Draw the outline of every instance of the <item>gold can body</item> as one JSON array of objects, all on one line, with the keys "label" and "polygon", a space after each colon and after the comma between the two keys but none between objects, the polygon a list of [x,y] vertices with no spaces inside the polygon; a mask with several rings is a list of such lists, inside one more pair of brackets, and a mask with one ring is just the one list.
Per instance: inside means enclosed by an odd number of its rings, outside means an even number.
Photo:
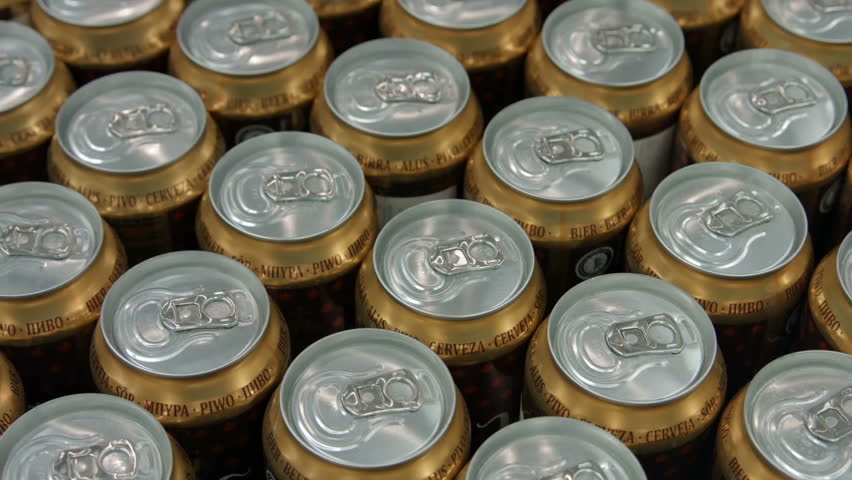
[{"label": "gold can body", "polygon": [[280,393],[277,389],[266,411],[263,427],[263,450],[267,463],[267,469],[273,480],[362,480],[366,478],[373,480],[453,480],[468,460],[471,448],[470,421],[467,410],[459,392],[456,390],[456,408],[452,419],[443,437],[436,442],[430,449],[415,459],[397,466],[379,470],[359,470],[330,463],[316,456],[303,447],[288,429],[281,414]]},{"label": "gold can body", "polygon": [[112,230],[104,223],[104,235],[100,253],[82,274],[65,286],[39,297],[0,300],[0,348],[15,365],[23,380],[28,399],[32,403],[40,403],[60,396],[91,391],[92,385],[88,367],[88,350],[94,328],[100,315],[101,306],[107,293],[116,280],[127,270],[127,262],[123,247]]},{"label": "gold can body", "polygon": [[636,454],[650,479],[667,478],[687,478],[691,470],[703,468],[705,448],[725,400],[727,380],[725,365],[721,355],[717,355],[715,363],[707,376],[692,392],[681,398],[665,404],[650,406],[627,406],[608,401],[589,393],[562,373],[549,348],[547,336],[549,320],[541,325],[533,336],[527,353],[523,399],[523,417],[559,416],[578,419],[596,425],[612,434]]},{"label": "gold can body", "polygon": [[834,350],[852,355],[852,305],[843,289],[837,270],[838,248],[835,248],[819,263],[812,276],[807,295],[807,308],[805,308],[798,345],[798,349],[807,350],[813,349]]},{"label": "gold can body", "polygon": [[212,119],[208,115],[205,130],[197,144],[175,162],[158,169],[137,174],[117,174],[99,171],[80,164],[68,156],[55,137],[50,147],[48,163],[48,175],[50,180],[78,191],[92,202],[101,214],[115,229],[124,244],[131,265],[154,256],[172,251],[193,249],[196,245],[193,224],[199,200],[207,188],[211,171],[224,151],[224,144],[221,134]]},{"label": "gold can body", "polygon": [[379,13],[382,0],[307,0],[319,18],[322,27],[329,37],[335,52],[341,53],[355,45],[380,37],[379,26]]},{"label": "gold can body", "polygon": [[13,422],[25,412],[26,408],[26,398],[23,383],[14,366],[0,352],[0,437],[6,431]]}]

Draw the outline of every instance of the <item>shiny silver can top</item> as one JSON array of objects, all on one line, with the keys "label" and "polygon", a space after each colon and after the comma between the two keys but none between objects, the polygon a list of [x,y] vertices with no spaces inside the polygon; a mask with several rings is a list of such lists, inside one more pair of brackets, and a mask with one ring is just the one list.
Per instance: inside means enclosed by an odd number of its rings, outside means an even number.
[{"label": "shiny silver can top", "polygon": [[172,448],[165,430],[151,414],[138,405],[111,395],[97,394],[78,394],[59,398],[37,406],[15,421],[0,439],[0,476],[4,479],[96,480],[105,479],[163,480],[171,478],[173,466]]},{"label": "shiny silver can top", "polygon": [[366,182],[363,172],[353,155],[333,141],[313,134],[297,132],[278,132],[255,137],[236,146],[225,154],[214,169],[210,181],[210,200],[219,217],[239,232],[261,240],[280,242],[295,242],[326,235],[342,225],[358,210],[364,200]]},{"label": "shiny silver can top", "polygon": [[713,123],[724,132],[738,140],[761,148],[784,151],[803,149],[822,142],[831,136],[842,126],[847,114],[847,100],[843,87],[830,71],[816,62],[798,54],[774,49],[751,49],[733,53],[715,62],[704,74],[700,83],[700,99],[704,110]]},{"label": "shiny silver can top", "polygon": [[598,197],[618,186],[628,175],[634,162],[634,151],[632,137],[622,122],[605,110],[591,103],[576,98],[558,97],[536,97],[519,101],[504,109],[491,120],[484,133],[483,144],[485,158],[493,173],[504,183],[523,194],[546,201],[557,202],[576,202]]},{"label": "shiny silver can top", "polygon": [[497,311],[512,303],[529,285],[535,265],[535,258],[531,242],[520,226],[507,215],[492,207],[466,200],[435,200],[407,209],[388,222],[378,235],[373,254],[374,267],[378,278],[385,291],[405,307],[427,316],[448,320],[466,320],[480,317]]},{"label": "shiny silver can top", "polygon": [[325,77],[324,90],[325,99],[335,116],[348,125],[369,134],[386,137],[414,137],[436,130],[453,121],[469,103],[471,89],[468,76],[462,64],[445,50],[426,42],[411,39],[387,38],[363,43],[347,50],[332,63]]},{"label": "shiny silver can top", "polygon": [[329,463],[357,469],[383,469],[409,462],[426,452],[445,435],[457,408],[455,387],[449,371],[443,362],[434,352],[410,337],[394,332],[375,329],[357,329],[338,333],[319,340],[297,356],[284,376],[279,399],[282,413],[287,429],[305,449]]},{"label": "shiny silver can top", "polygon": [[103,223],[94,205],[87,199],[73,190],[56,184],[36,182],[21,182],[0,187],[0,299],[20,299],[41,296],[69,285],[87,270],[100,253],[104,238]]},{"label": "shiny silver can top", "polygon": [[190,378],[209,374],[231,366],[250,353],[260,341],[268,328],[271,307],[265,289],[253,272],[234,260],[217,254],[195,251],[183,251],[158,256],[136,265],[123,275],[111,288],[104,301],[99,326],[108,346],[114,355],[133,368],[154,375],[176,378]]},{"label": "shiny silver can top", "polygon": [[544,24],[542,34],[543,46],[551,61],[567,74],[591,84],[610,87],[627,87],[646,84],[661,78],[674,68],[684,55],[685,42],[683,33],[675,19],[663,9],[645,0],[573,0],[563,4],[550,14]]},{"label": "shiny silver can top", "polygon": [[759,372],[747,387],[744,412],[745,422],[751,442],[766,461],[789,478],[799,480],[844,480],[852,478],[852,356],[838,352],[820,351],[805,351],[784,356],[770,363]]},{"label": "shiny silver can top", "polygon": [[651,225],[657,239],[669,253],[681,262],[701,272],[724,278],[754,278],[780,270],[796,258],[806,243],[808,232],[807,216],[797,197],[787,186],[765,172],[743,165],[724,162],[708,162],[689,166],[675,172],[661,182],[651,197],[650,204]]},{"label": "shiny silver can top", "polygon": [[320,33],[318,18],[310,6],[303,0],[252,0],[237,2],[230,0],[199,0],[190,5],[181,17],[178,26],[178,45],[193,62],[206,69],[227,75],[242,76],[256,76],[281,70],[297,62],[313,49],[318,40]]},{"label": "shiny silver can top", "polygon": [[461,30],[471,30],[489,27],[507,20],[519,12],[530,0],[395,0],[408,14],[421,21],[439,27]]},{"label": "shiny silver can top", "polygon": [[93,81],[74,92],[60,109],[56,121],[56,137],[63,151],[76,162],[91,169],[114,174],[130,174],[146,172],[167,166],[180,159],[199,142],[206,128],[207,115],[204,104],[199,95],[190,86],[175,78],[161,73],[134,71],[112,74]]},{"label": "shiny silver can top", "polygon": [[37,0],[38,4],[48,15],[61,22],[77,26],[95,28],[116,26],[132,22],[143,17],[162,5],[164,0],[111,0],[107,2],[100,0]]},{"label": "shiny silver can top", "polygon": [[572,288],[554,306],[548,326],[548,343],[552,356],[563,373],[585,391],[611,402],[624,405],[655,406],[671,402],[687,395],[704,382],[716,360],[717,351],[715,331],[705,311],[689,294],[669,283],[652,277],[634,274],[611,274],[590,279]]},{"label": "shiny silver can top", "polygon": [[852,3],[846,0],[762,0],[762,5],[767,14],[773,21],[784,29],[794,34],[814,41],[837,44],[843,44],[852,43]]},{"label": "shiny silver can top", "polygon": [[488,439],[474,454],[465,477],[458,480],[534,480],[547,479],[594,480],[645,480],[646,476],[635,455],[621,442],[601,428],[579,420],[557,417],[544,417],[524,420],[510,425],[500,430]]},{"label": "shiny silver can top", "polygon": [[0,114],[17,108],[25,104],[41,92],[53,77],[55,66],[55,57],[49,44],[39,33],[32,29],[16,22],[0,21]]},{"label": "shiny silver can top", "polygon": [[852,231],[845,238],[839,247],[836,266],[841,285],[848,301],[852,304]]}]

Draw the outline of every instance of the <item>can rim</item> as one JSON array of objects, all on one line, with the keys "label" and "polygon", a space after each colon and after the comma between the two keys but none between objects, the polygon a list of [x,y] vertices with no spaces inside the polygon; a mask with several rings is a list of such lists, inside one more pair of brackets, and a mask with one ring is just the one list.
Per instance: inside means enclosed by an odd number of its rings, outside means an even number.
[{"label": "can rim", "polygon": [[[208,187],[210,201],[218,217],[237,232],[262,241],[286,244],[308,241],[326,236],[345,225],[361,207],[365,200],[366,190],[366,181],[364,173],[354,156],[339,144],[325,137],[310,132],[275,132],[255,137],[239,144],[224,154],[213,169]],[[325,152],[332,156],[352,178],[354,190],[354,197],[348,211],[332,226],[320,232],[302,237],[284,238],[262,235],[247,231],[228,216],[221,205],[218,194],[231,170],[242,162],[250,159],[260,153],[288,147],[289,146],[301,146]]]},{"label": "can rim", "polygon": [[845,262],[852,262],[852,232],[849,232],[840,245],[838,251],[835,266],[842,288],[846,296],[848,302],[852,303],[852,277],[844,274],[843,264]]},{"label": "can rim", "polygon": [[[698,86],[699,98],[702,110],[716,128],[740,142],[765,150],[786,152],[791,151],[801,151],[822,143],[834,135],[843,125],[848,113],[848,101],[843,87],[834,75],[827,69],[820,64],[804,56],[791,52],[768,48],[753,48],[739,51],[729,54],[714,62],[705,72],[702,76]],[[751,140],[742,138],[725,123],[719,124],[708,107],[711,99],[708,97],[711,83],[723,75],[740,66],[757,64],[755,63],[772,63],[788,66],[794,66],[799,72],[807,74],[819,82],[821,86],[825,88],[835,108],[834,122],[831,129],[826,132],[822,137],[812,142],[794,146],[767,146]]]},{"label": "can rim", "polygon": [[[471,89],[469,77],[464,67],[453,55],[439,47],[419,39],[397,38],[384,38],[368,41],[355,46],[345,51],[332,62],[327,71],[323,83],[323,97],[329,108],[337,119],[350,127],[373,136],[381,138],[411,138],[421,136],[440,129],[456,120],[461,113],[466,109],[471,100]],[[333,80],[340,78],[342,73],[346,71],[351,64],[358,64],[365,56],[376,57],[386,53],[401,53],[416,56],[422,56],[429,57],[449,70],[458,84],[458,91],[462,94],[455,111],[439,124],[419,130],[402,133],[389,133],[355,124],[347,120],[345,115],[339,109],[329,94]]]},{"label": "can rim", "polygon": [[412,17],[419,21],[423,22],[435,27],[444,28],[459,31],[468,31],[487,28],[495,26],[505,22],[520,12],[531,0],[522,0],[511,13],[500,19],[484,21],[465,26],[456,25],[449,22],[436,22],[430,21],[420,16],[417,12],[413,11],[405,0],[396,0],[399,6]]},{"label": "can rim", "polygon": [[[420,342],[403,334],[387,330],[370,328],[360,328],[335,333],[315,342],[297,355],[288,368],[278,389],[279,412],[288,431],[300,445],[311,453],[333,464],[363,470],[381,470],[395,467],[412,461],[430,449],[447,434],[458,407],[456,400],[456,388],[449,370],[445,363],[430,349]],[[356,464],[335,459],[314,450],[300,434],[300,430],[286,408],[290,403],[286,395],[292,394],[296,383],[304,371],[326,351],[337,345],[352,345],[360,342],[364,344],[371,343],[376,344],[380,340],[401,344],[423,360],[429,371],[433,373],[441,384],[443,396],[442,401],[446,408],[439,427],[431,440],[406,458],[395,463],[376,467],[361,467]]]},{"label": "can rim", "polygon": [[[572,288],[562,296],[553,308],[548,325],[547,336],[549,352],[563,374],[584,391],[594,396],[619,405],[646,407],[665,405],[688,396],[708,378],[719,354],[714,327],[707,313],[695,299],[682,289],[668,282],[649,276],[630,273],[616,273],[594,277]],[[703,350],[702,363],[688,387],[673,395],[659,399],[644,401],[631,401],[605,394],[604,390],[591,390],[577,380],[562,355],[556,354],[564,349],[554,343],[559,323],[571,306],[592,294],[609,289],[631,289],[635,291],[642,287],[648,293],[664,299],[678,306],[690,319],[700,333]]]},{"label": "can rim", "polygon": [[[767,276],[784,268],[800,255],[808,239],[808,221],[803,206],[796,196],[788,187],[771,175],[755,168],[741,164],[729,162],[702,162],[685,167],[672,173],[659,184],[649,200],[649,214],[651,227],[657,242],[670,255],[680,263],[694,270],[714,277],[726,279],[746,279]],[[796,231],[795,245],[786,256],[784,260],[779,262],[774,266],[761,272],[748,274],[723,274],[705,267],[699,266],[683,261],[676,251],[663,238],[656,221],[659,216],[660,204],[668,191],[684,181],[703,177],[713,173],[726,175],[730,178],[742,179],[765,190],[789,212]]]},{"label": "can rim", "polygon": [[170,476],[175,462],[172,452],[171,444],[165,428],[146,410],[137,404],[112,395],[85,393],[66,396],[51,400],[35,407],[27,412],[12,423],[0,439],[0,465],[8,465],[7,461],[9,455],[17,444],[17,440],[35,428],[46,423],[45,419],[51,419],[77,411],[82,407],[86,410],[102,410],[124,415],[135,422],[152,436],[162,461],[161,478],[166,478]]},{"label": "can rim", "polygon": [[45,60],[45,71],[44,80],[39,88],[35,90],[24,100],[12,105],[4,110],[0,110],[0,115],[18,108],[27,103],[46,89],[55,73],[57,60],[49,43],[38,31],[17,22],[9,21],[0,21],[0,29],[6,35],[18,38],[32,45],[42,54]]},{"label": "can rim", "polygon": [[[498,209],[476,202],[460,199],[444,199],[426,202],[407,209],[392,218],[381,230],[377,236],[373,249],[372,260],[374,270],[382,288],[398,304],[417,313],[428,317],[452,321],[466,321],[491,315],[509,306],[529,288],[535,268],[535,253],[530,239],[519,225],[510,217]],[[389,239],[402,227],[427,217],[442,213],[452,213],[456,215],[468,215],[486,219],[499,227],[517,246],[522,256],[521,261],[524,265],[522,281],[512,294],[493,307],[473,315],[465,315],[437,314],[407,301],[397,293],[384,273],[380,260],[384,255]]]},{"label": "can rim", "polygon": [[783,17],[780,12],[766,5],[768,0],[761,0],[760,5],[762,10],[771,21],[787,32],[798,37],[817,42],[833,45],[848,45],[852,38],[842,39],[832,39],[820,36],[816,36],[808,35],[807,33],[793,30],[790,26],[783,21]]},{"label": "can rim", "polygon": [[[540,38],[548,58],[561,71],[565,74],[591,84],[607,87],[624,88],[650,84],[665,76],[677,66],[686,54],[685,47],[685,38],[682,30],[676,19],[663,8],[645,0],[636,0],[628,2],[621,0],[574,0],[564,3],[558,7],[548,16],[543,25]],[[556,60],[557,56],[549,39],[555,34],[559,23],[569,16],[584,10],[606,7],[635,12],[643,18],[653,18],[666,32],[672,39],[673,56],[671,60],[665,68],[661,70],[653,77],[639,81],[630,81],[592,82],[574,75],[564,70]]]},{"label": "can rim", "polygon": [[40,297],[67,287],[87,272],[103,250],[105,232],[104,231],[104,223],[97,209],[86,197],[74,190],[57,184],[45,182],[20,182],[6,185],[0,188],[0,192],[14,197],[29,196],[27,197],[45,196],[53,198],[78,210],[90,224],[94,235],[94,240],[97,245],[85,265],[75,274],[53,287],[20,295],[0,295],[0,299],[10,299],[14,300],[34,298]]},{"label": "can rim", "polygon": [[105,22],[99,23],[94,23],[90,20],[82,18],[76,20],[66,15],[55,15],[51,7],[47,4],[47,0],[36,0],[40,8],[48,15],[58,21],[67,24],[85,28],[106,28],[129,24],[148,15],[163,4],[163,0],[156,0],[148,6],[133,15],[126,18],[120,18]]},{"label": "can rim", "polygon": [[[592,103],[575,97],[553,96],[538,96],[521,100],[508,106],[495,115],[485,128],[482,140],[482,151],[491,172],[504,184],[510,188],[526,196],[549,203],[568,204],[580,203],[601,197],[619,187],[625,180],[629,174],[635,161],[633,140],[626,126],[616,117],[604,109]],[[568,115],[575,113],[585,114],[604,124],[615,138],[622,150],[622,171],[612,184],[595,194],[582,197],[563,200],[556,199],[539,195],[525,191],[515,185],[499,171],[495,170],[493,165],[496,160],[492,147],[500,130],[512,121],[530,113],[540,112],[549,107],[563,111]]]},{"label": "can rim", "polygon": [[[56,131],[55,138],[65,154],[77,164],[96,171],[123,176],[150,172],[163,169],[178,162],[200,142],[207,130],[208,115],[203,100],[194,89],[179,79],[161,73],[145,71],[127,71],[109,75],[90,82],[72,93],[58,111],[55,123]],[[181,97],[192,110],[198,122],[198,128],[191,142],[183,153],[158,166],[150,167],[117,169],[83,162],[76,157],[68,142],[68,137],[73,133],[69,131],[71,123],[80,109],[106,91],[119,88],[125,89],[135,87],[153,87],[169,91]]]},{"label": "can rim", "polygon": [[320,27],[318,17],[312,8],[303,0],[262,0],[268,3],[279,3],[297,11],[305,21],[309,30],[310,40],[307,47],[299,56],[294,57],[291,61],[270,66],[266,68],[251,71],[229,70],[218,68],[212,68],[204,64],[188,46],[187,37],[190,33],[188,24],[203,14],[222,6],[234,6],[233,0],[202,0],[192,2],[181,15],[177,25],[177,45],[190,60],[201,68],[224,75],[246,78],[259,76],[284,70],[294,65],[310,53],[317,45],[320,35]]},{"label": "can rim", "polygon": [[[256,349],[257,345],[263,340],[270,327],[271,306],[264,286],[253,272],[237,261],[219,254],[201,251],[179,251],[160,255],[141,262],[124,273],[112,286],[104,299],[98,326],[108,348],[115,357],[132,369],[155,376],[174,379],[188,379],[206,376],[226,369],[237,364]],[[112,325],[115,321],[115,315],[123,305],[122,301],[129,290],[143,279],[166,267],[172,270],[180,266],[207,266],[217,269],[222,275],[234,278],[242,282],[249,291],[258,309],[258,319],[263,325],[241,351],[227,362],[216,367],[185,374],[164,373],[155,370],[148,365],[135,362],[123,353],[112,332]]]}]

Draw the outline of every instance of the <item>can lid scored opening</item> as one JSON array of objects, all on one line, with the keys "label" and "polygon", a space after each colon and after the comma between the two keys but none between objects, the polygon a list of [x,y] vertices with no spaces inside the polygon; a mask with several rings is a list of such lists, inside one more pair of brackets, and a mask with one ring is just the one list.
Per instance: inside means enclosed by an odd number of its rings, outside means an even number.
[{"label": "can lid scored opening", "polygon": [[635,274],[610,274],[591,279],[571,289],[555,304],[548,327],[548,343],[553,357],[564,374],[584,390],[603,399],[622,405],[653,406],[668,403],[688,395],[706,379],[716,359],[717,351],[715,331],[709,318],[700,305],[684,291],[662,280]]},{"label": "can lid scored opening", "polygon": [[40,34],[30,28],[15,22],[0,21],[0,58],[3,62],[0,68],[0,114],[12,110],[25,104],[41,92],[53,77],[55,66],[55,57],[49,44]]},{"label": "can lid scored opening", "polygon": [[471,30],[489,27],[501,23],[519,12],[530,0],[397,0],[402,8],[412,16],[421,21],[439,27],[461,30]]},{"label": "can lid scored opening", "polygon": [[791,33],[814,41],[837,44],[845,44],[852,43],[852,8],[848,2],[827,0],[792,1],[788,0],[762,0],[763,9],[775,23]]},{"label": "can lid scored opening", "polygon": [[685,39],[677,21],[665,10],[645,0],[573,0],[563,4],[550,14],[544,24],[542,32],[543,46],[549,58],[567,74],[592,84],[611,87],[630,87],[649,83],[663,77],[679,63],[684,54]]},{"label": "can lid scored opening", "polygon": [[41,9],[56,20],[72,25],[95,28],[116,26],[129,23],[143,17],[162,5],[164,0],[111,0],[107,2],[100,0],[36,0]]}]

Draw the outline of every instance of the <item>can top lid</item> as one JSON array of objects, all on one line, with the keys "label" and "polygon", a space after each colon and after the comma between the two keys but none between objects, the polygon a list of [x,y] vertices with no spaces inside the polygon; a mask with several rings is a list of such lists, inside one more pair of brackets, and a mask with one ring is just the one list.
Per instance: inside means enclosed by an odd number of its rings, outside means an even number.
[{"label": "can top lid", "polygon": [[684,54],[684,36],[676,20],[665,10],[645,0],[573,0],[563,4],[551,13],[545,22],[542,33],[543,45],[550,59],[567,74],[592,84],[613,87],[627,87],[649,83],[665,75],[676,66]]},{"label": "can top lid", "polygon": [[254,76],[281,70],[295,63],[312,50],[318,39],[320,30],[317,16],[305,0],[250,0],[236,3],[232,0],[202,0],[192,3],[182,15],[178,25],[178,43],[185,54],[201,67],[223,74],[239,76]]},{"label": "can top lid", "polygon": [[297,132],[278,132],[255,137],[238,145],[226,153],[212,171],[210,186],[210,200],[219,217],[240,232],[262,240],[286,242],[299,241],[328,234],[349,219],[362,203],[365,190],[364,174],[352,154],[335,142],[313,134]]},{"label": "can top lid", "polygon": [[744,411],[745,423],[752,443],[764,458],[774,467],[790,478],[802,480],[835,480],[848,479],[852,471],[852,356],[838,352],[820,351],[805,351],[784,356],[770,363],[758,373],[747,388]]},{"label": "can top lid", "polygon": [[373,257],[374,267],[384,290],[405,307],[428,316],[448,320],[468,320],[495,312],[510,304],[524,291],[531,280],[535,259],[532,244],[522,229],[507,215],[492,207],[466,200],[435,200],[407,209],[389,221],[377,236]]},{"label": "can top lid", "polygon": [[798,150],[823,142],[840,128],[847,114],[847,99],[842,86],[829,70],[804,56],[785,51],[761,48],[735,52],[715,62],[704,74],[700,83],[700,99],[704,110],[715,125],[738,140],[758,147],[776,150]]},{"label": "can top lid", "polygon": [[107,2],[100,0],[37,0],[40,7],[49,15],[59,21],[69,24],[84,27],[109,27],[129,23],[145,16],[162,4],[164,0],[111,0]]},{"label": "can top lid", "polygon": [[28,298],[43,295],[68,285],[86,271],[101,251],[104,233],[102,220],[93,204],[79,193],[57,184],[37,182],[21,182],[0,187],[0,299]]},{"label": "can top lid", "polygon": [[563,373],[584,390],[605,400],[624,405],[652,406],[668,403],[687,395],[705,380],[716,359],[716,336],[711,322],[704,310],[689,294],[669,283],[652,277],[634,274],[610,274],[590,279],[572,288],[556,304],[551,314],[548,329],[548,341],[553,357]]},{"label": "can top lid", "polygon": [[0,477],[11,479],[131,478],[135,480],[162,480],[170,477],[173,466],[171,445],[165,430],[151,414],[132,402],[104,394],[80,394],[58,398],[35,407],[13,423],[0,439],[0,465],[4,465]]},{"label": "can top lid", "polygon": [[208,252],[185,251],[161,255],[138,264],[120,277],[107,294],[102,309],[100,327],[108,346],[116,356],[133,368],[155,375],[176,378],[198,377],[218,371],[236,363],[253,350],[267,330],[270,312],[268,297],[259,279],[246,267],[232,259]]},{"label": "can top lid", "polygon": [[64,152],[75,161],[87,167],[108,173],[127,174],[146,172],[172,164],[194,147],[203,135],[206,125],[206,111],[203,101],[191,87],[176,78],[153,72],[132,71],[112,74],[93,81],[74,92],[60,109],[56,121],[57,139]]},{"label": "can top lid", "polygon": [[814,41],[839,44],[852,43],[852,4],[845,0],[762,0],[763,8],[771,19],[778,25],[794,34]]},{"label": "can top lid", "polygon": [[373,329],[358,329],[337,333],[317,341],[297,356],[285,374],[279,396],[282,415],[288,429],[302,446],[319,457],[334,464],[359,469],[383,469],[409,462],[426,452],[445,435],[457,408],[454,383],[448,369],[436,354],[416,340],[395,332]]},{"label": "can top lid", "polygon": [[55,59],[51,48],[47,41],[35,30],[15,22],[0,21],[0,113],[12,110],[26,103],[42,91],[52,77],[55,67]]},{"label": "can top lid", "polygon": [[523,420],[503,428],[489,438],[473,455],[465,480],[524,479],[560,479],[619,480],[624,479],[645,480],[646,476],[636,457],[624,444],[602,429],[586,422],[568,418],[554,417],[543,417]]},{"label": "can top lid", "polygon": [[326,75],[324,93],[327,104],[339,119],[352,127],[370,134],[387,137],[414,137],[439,129],[456,118],[468,103],[470,95],[470,83],[465,69],[455,57],[438,47],[419,40],[396,38],[386,38],[363,43],[347,50],[332,63]]},{"label": "can top lid", "polygon": [[597,197],[613,189],[625,179],[633,164],[634,153],[632,137],[622,122],[607,111],[593,104],[576,98],[556,97],[537,97],[519,101],[504,109],[493,118],[485,130],[483,141],[484,154],[490,168],[501,181],[523,194],[546,201],[563,202],[575,202]]},{"label": "can top lid", "polygon": [[501,23],[514,15],[524,7],[528,0],[397,0],[404,10],[420,21],[439,27],[462,30],[470,30],[489,27]]},{"label": "can top lid", "polygon": [[852,304],[852,231],[844,239],[839,248],[836,267],[841,284],[848,301]]},{"label": "can top lid", "polygon": [[800,202],[790,189],[770,175],[748,166],[724,162],[708,162],[689,166],[675,172],[661,182],[651,197],[650,210],[651,224],[656,237],[668,252],[680,261],[701,272],[724,278],[753,278],[769,274],[786,266],[797,256],[806,243],[808,232],[807,218]]}]

